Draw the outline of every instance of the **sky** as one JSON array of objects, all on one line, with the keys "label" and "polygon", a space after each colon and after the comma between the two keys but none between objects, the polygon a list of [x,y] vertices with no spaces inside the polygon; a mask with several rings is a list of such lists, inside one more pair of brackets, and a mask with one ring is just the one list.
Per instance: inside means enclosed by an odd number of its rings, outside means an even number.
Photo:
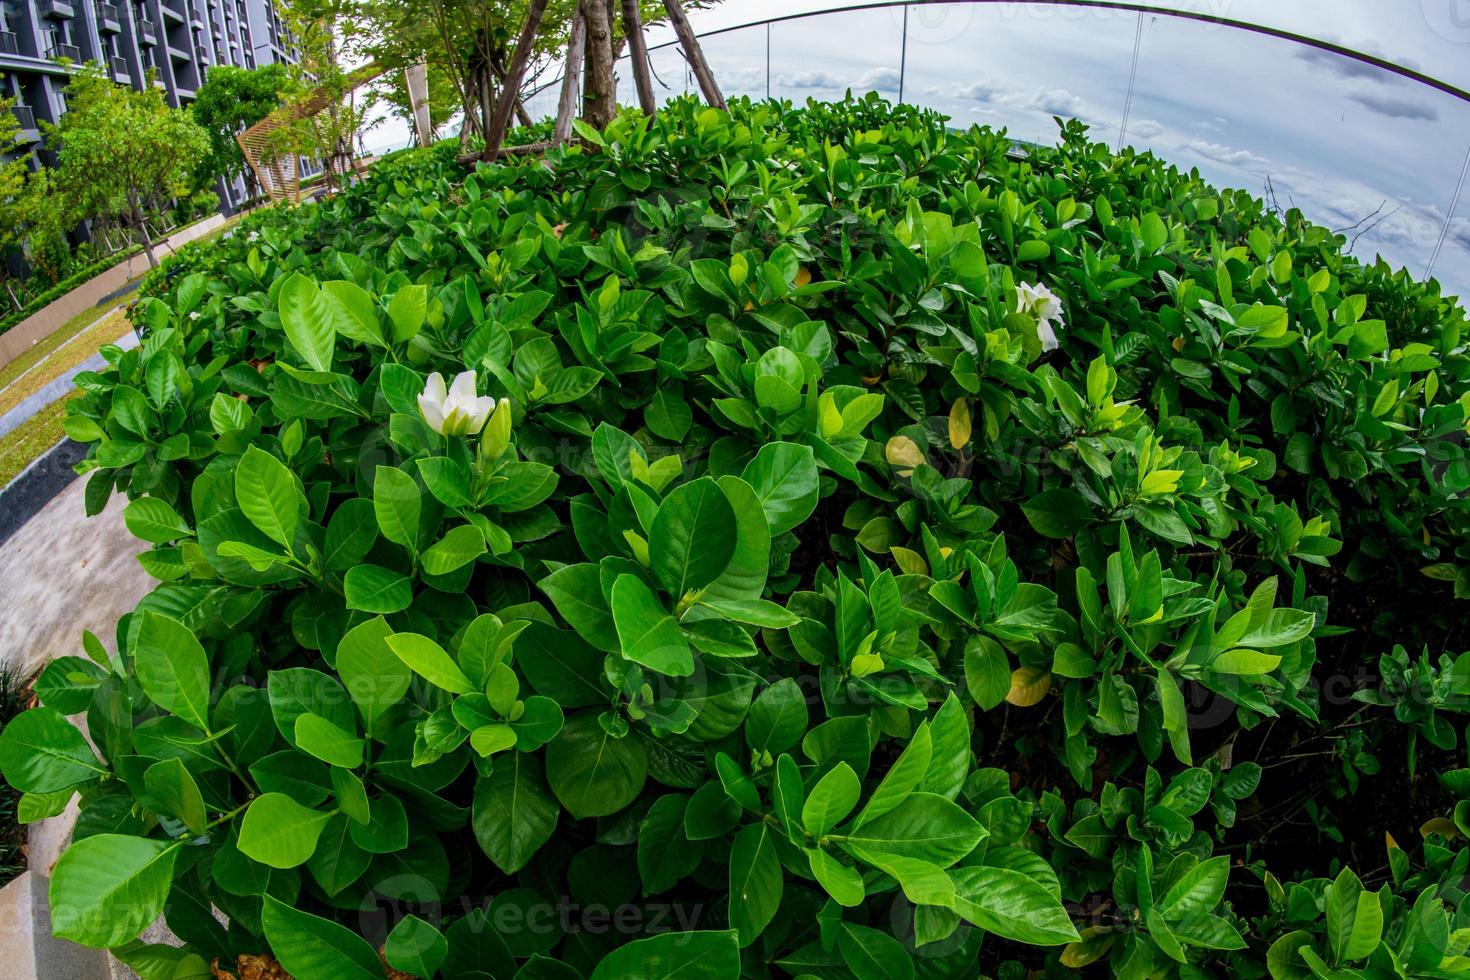
[{"label": "sky", "polygon": [[[1430,266],[1448,292],[1470,297],[1470,185],[1455,197],[1470,156],[1470,103],[1368,65],[1277,38],[1160,15],[1010,2],[974,4],[954,2],[909,7],[906,51],[902,9],[880,7],[802,17],[706,37],[704,50],[727,94],[827,99],[872,89],[905,100],[942,110],[958,125],[989,123],[1028,141],[1055,142],[1053,115],[1074,116],[1089,124],[1095,138],[1145,148],[1218,184],[1265,194],[1268,180],[1280,205],[1299,207],[1311,219],[1349,235],[1354,253],[1370,259],[1378,253],[1420,278]],[[1470,0],[1138,0],[1148,6],[1181,9],[1256,23],[1359,49],[1470,90]],[[859,0],[730,0],[690,16],[697,33],[863,3]],[[650,30],[654,69],[666,95],[690,86],[683,61],[666,26]],[[532,105],[533,115],[554,112],[554,90]],[[624,78],[622,98],[633,102],[630,79]]]}]

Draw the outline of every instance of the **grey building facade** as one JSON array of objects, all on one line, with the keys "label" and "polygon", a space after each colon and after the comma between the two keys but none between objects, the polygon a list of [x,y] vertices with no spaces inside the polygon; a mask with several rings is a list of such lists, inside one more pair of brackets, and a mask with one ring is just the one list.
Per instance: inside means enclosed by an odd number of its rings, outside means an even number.
[{"label": "grey building facade", "polygon": [[[295,62],[298,53],[288,29],[269,0],[0,0],[0,98],[16,99],[13,110],[21,126],[20,137],[36,167],[54,163],[43,144],[39,121],[57,123],[66,109],[65,85],[75,68],[62,66],[61,58],[75,63],[100,62],[111,79],[140,89],[154,71],[153,84],[163,89],[169,104],[178,108],[191,102],[211,66],[225,64],[251,69],[274,62]],[[242,180],[228,184],[222,180],[217,188],[223,209],[233,210],[246,196]]]}]

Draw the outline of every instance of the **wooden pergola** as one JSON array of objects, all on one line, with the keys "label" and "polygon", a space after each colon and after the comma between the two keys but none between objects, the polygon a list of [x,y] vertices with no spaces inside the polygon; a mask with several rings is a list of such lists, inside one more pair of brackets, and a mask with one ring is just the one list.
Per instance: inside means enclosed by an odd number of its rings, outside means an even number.
[{"label": "wooden pergola", "polygon": [[[388,70],[374,62],[356,70],[348,76],[346,88],[340,92],[324,87],[318,88],[303,99],[281,107],[235,137],[260,187],[273,203],[284,200],[296,203],[301,202],[301,158],[294,153],[283,157],[271,152],[272,134],[284,127],[322,112],[337,99],[345,98],[357,89],[375,80]],[[360,176],[361,169],[349,147],[344,151],[322,162],[327,170],[345,176],[349,167]]]}]

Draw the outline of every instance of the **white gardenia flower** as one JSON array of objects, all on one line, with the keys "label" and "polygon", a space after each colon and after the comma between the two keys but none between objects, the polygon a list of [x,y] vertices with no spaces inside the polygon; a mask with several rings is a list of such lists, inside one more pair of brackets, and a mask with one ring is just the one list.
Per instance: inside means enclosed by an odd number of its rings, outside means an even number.
[{"label": "white gardenia flower", "polygon": [[488,396],[476,396],[476,371],[470,370],[459,374],[447,390],[443,375],[435,371],[429,376],[423,393],[418,396],[418,404],[425,420],[435,432],[449,437],[472,435],[480,432],[495,408],[495,398]]},{"label": "white gardenia flower", "polygon": [[1036,317],[1039,337],[1042,343],[1043,352],[1057,349],[1059,345],[1056,329],[1065,325],[1062,319],[1062,308],[1060,300],[1046,285],[1021,283],[1017,287],[1020,310]]}]

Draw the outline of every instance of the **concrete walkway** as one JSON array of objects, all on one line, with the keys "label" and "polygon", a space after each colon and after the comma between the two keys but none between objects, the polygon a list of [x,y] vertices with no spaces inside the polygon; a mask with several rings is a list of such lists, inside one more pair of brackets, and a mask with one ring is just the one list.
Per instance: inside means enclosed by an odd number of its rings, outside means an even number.
[{"label": "concrete walkway", "polygon": [[[131,257],[70,291],[0,335],[0,368],[10,363],[35,344],[81,313],[106,301],[112,295],[126,288],[133,279],[147,270],[147,259],[140,254]],[[155,250],[161,260],[171,251],[218,228],[228,220],[224,215],[215,215],[180,229],[157,246]]]},{"label": "concrete walkway", "polygon": [[111,650],[118,618],[131,611],[156,582],[139,565],[135,557],[149,546],[128,533],[122,517],[127,498],[116,494],[101,514],[87,519],[84,502],[86,480],[76,480],[0,547],[0,595],[5,597],[5,613],[0,618],[0,658],[31,673],[61,655],[82,655],[81,638],[83,629],[92,630]]}]

